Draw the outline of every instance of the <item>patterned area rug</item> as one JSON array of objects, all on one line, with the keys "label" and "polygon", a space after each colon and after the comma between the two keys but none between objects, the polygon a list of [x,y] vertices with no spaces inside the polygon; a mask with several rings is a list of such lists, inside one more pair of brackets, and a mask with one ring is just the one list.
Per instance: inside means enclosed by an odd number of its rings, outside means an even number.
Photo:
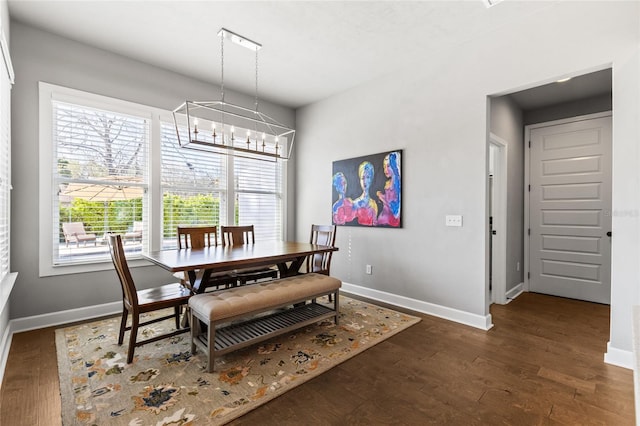
[{"label": "patterned area rug", "polygon": [[[331,321],[325,321],[247,348],[217,358],[214,373],[205,373],[205,359],[201,352],[194,356],[190,355],[190,339],[188,333],[137,348],[133,364],[126,364],[126,345],[116,345],[120,317],[55,330],[62,403],[63,425],[173,425],[224,424],[257,407],[418,322],[419,318],[341,296],[339,327]],[[163,327],[173,327],[173,322],[168,320],[145,327],[142,333],[147,336],[162,332]]]}]

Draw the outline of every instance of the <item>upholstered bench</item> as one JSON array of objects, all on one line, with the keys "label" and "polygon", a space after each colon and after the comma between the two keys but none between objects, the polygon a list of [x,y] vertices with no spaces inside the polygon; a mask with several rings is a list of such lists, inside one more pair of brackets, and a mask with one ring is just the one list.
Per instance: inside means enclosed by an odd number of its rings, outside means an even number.
[{"label": "upholstered bench", "polygon": [[[338,291],[341,286],[341,281],[333,277],[314,273],[310,273],[252,285],[236,287],[192,296],[189,301],[191,330],[191,351],[196,354],[196,346],[207,354],[207,371],[212,373],[214,366],[214,357],[251,345],[258,342],[322,320],[334,317],[337,325],[339,312]],[[333,307],[315,302],[317,298],[326,295],[334,295]]]}]

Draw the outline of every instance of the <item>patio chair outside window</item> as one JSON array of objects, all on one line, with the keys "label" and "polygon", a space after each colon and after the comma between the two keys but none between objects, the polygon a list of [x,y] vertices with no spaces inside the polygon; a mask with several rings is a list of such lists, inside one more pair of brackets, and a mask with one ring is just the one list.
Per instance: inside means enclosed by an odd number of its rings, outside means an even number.
[{"label": "patio chair outside window", "polygon": [[96,234],[86,232],[84,226],[82,222],[67,222],[62,224],[63,232],[65,240],[66,246],[68,247],[70,243],[76,243],[76,247],[79,247],[80,242],[83,242],[86,247],[87,242],[92,242],[97,246],[96,238]]},{"label": "patio chair outside window", "polygon": [[141,221],[134,221],[133,226],[131,231],[125,233],[124,236],[124,240],[129,241],[142,241],[143,226],[143,222]]}]

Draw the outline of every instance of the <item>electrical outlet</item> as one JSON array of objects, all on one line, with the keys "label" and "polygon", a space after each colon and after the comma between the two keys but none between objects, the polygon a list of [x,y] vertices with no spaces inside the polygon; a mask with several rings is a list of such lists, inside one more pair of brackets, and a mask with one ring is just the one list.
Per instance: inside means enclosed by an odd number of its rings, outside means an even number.
[{"label": "electrical outlet", "polygon": [[446,215],[446,226],[449,227],[462,227],[462,216],[460,215]]},{"label": "electrical outlet", "polygon": [[372,273],[372,265],[366,265],[365,273],[369,275],[373,274]]}]

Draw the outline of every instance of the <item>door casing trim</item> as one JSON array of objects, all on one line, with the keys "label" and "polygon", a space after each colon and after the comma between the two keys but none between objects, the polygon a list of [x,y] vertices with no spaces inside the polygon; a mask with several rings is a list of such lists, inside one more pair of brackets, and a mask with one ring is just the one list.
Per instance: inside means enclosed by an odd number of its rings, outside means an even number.
[{"label": "door casing trim", "polygon": [[[497,154],[495,159],[493,183],[494,189],[494,201],[496,208],[493,215],[494,219],[494,228],[496,231],[496,235],[492,242],[492,248],[491,259],[494,260],[492,270],[492,287],[493,299],[497,304],[507,304],[506,289],[506,248],[507,228],[506,224],[507,218],[507,173],[508,145],[506,141],[494,134],[490,132],[489,144],[497,147]],[[489,232],[488,238],[493,238]]]}]

